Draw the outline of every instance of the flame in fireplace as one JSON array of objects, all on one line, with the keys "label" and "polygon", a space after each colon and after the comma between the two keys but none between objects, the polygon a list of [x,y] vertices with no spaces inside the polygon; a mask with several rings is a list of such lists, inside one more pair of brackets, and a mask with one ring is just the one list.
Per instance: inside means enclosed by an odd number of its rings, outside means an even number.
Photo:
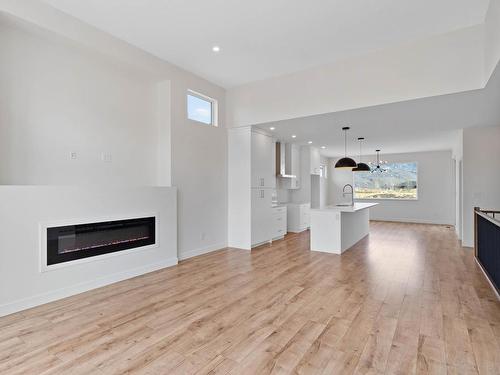
[{"label": "flame in fireplace", "polygon": [[103,247],[120,244],[126,243],[137,242],[135,241],[145,240],[151,238],[148,236],[144,236],[142,237],[127,239],[113,241],[106,243],[102,243],[88,246],[84,247],[76,248],[65,249],[59,250],[60,254],[64,253],[68,253],[72,252],[81,251],[92,249]]}]

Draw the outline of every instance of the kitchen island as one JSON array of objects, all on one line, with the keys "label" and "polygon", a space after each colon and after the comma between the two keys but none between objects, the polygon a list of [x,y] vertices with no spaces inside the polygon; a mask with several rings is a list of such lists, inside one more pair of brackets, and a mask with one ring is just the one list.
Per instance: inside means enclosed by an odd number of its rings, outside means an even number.
[{"label": "kitchen island", "polygon": [[360,203],[358,202],[353,205],[345,206],[327,206],[323,208],[313,209],[310,210],[310,250],[337,254],[341,254],[369,234],[369,208],[378,205],[378,203]]}]

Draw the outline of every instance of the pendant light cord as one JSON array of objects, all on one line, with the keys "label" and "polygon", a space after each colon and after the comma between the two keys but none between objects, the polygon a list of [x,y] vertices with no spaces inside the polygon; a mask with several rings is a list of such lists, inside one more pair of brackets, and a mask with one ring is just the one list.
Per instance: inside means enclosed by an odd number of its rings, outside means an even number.
[{"label": "pendant light cord", "polygon": [[347,157],[347,130],[344,130],[345,138],[345,157]]}]

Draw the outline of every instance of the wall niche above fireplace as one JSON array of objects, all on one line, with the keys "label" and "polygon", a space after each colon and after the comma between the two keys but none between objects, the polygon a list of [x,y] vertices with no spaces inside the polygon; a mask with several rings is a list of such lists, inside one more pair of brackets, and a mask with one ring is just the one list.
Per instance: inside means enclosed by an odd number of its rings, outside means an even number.
[{"label": "wall niche above fireplace", "polygon": [[53,266],[88,258],[139,248],[149,247],[157,244],[156,237],[156,216],[145,217],[106,221],[92,222],[55,226],[42,226],[42,268],[49,269]]}]

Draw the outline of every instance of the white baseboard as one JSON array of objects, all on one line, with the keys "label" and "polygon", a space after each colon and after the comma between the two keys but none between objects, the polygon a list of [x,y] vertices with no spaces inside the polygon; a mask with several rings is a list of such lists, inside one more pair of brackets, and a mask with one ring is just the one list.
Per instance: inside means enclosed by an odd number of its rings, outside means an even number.
[{"label": "white baseboard", "polygon": [[445,223],[445,222],[429,220],[425,219],[397,218],[374,218],[370,217],[371,222],[372,221],[377,221],[398,222],[406,223],[423,224],[444,225],[453,226],[454,228],[454,224]]},{"label": "white baseboard", "polygon": [[292,233],[301,233],[311,228],[309,227],[305,227],[307,228],[291,228],[287,229],[287,232]]},{"label": "white baseboard", "polygon": [[473,240],[469,242],[470,241],[463,241],[463,238],[462,240],[462,247],[473,248],[474,246],[474,242]]},{"label": "white baseboard", "polygon": [[179,262],[177,258],[169,258],[169,259],[124,271],[102,277],[86,282],[81,283],[68,287],[59,289],[51,292],[40,294],[4,304],[0,306],[0,317],[41,305],[84,292],[111,284],[138,276],[175,265]]},{"label": "white baseboard", "polygon": [[179,260],[185,260],[189,258],[201,255],[208,253],[228,247],[226,243],[218,243],[220,244],[215,244],[200,248],[184,252],[180,252],[178,255]]}]

